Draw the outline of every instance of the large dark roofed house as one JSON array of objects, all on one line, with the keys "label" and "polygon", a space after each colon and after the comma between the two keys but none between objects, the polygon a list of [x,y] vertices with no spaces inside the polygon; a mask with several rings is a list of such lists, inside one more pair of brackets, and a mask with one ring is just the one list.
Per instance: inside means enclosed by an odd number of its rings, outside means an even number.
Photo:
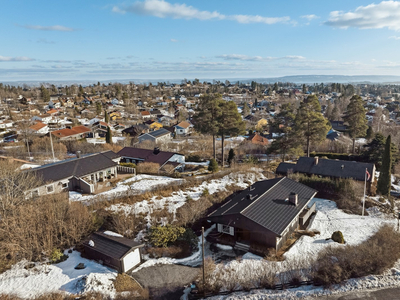
[{"label": "large dark roofed house", "polygon": [[107,266],[115,269],[121,273],[125,273],[131,270],[142,262],[140,248],[145,245],[129,239],[105,232],[95,232],[83,243],[85,256],[90,259],[98,261]]},{"label": "large dark roofed house", "polygon": [[89,194],[94,193],[97,188],[101,188],[106,180],[117,176],[117,167],[120,156],[112,151],[108,151],[79,157],[50,164],[47,164],[37,168],[31,169],[27,172],[32,172],[41,182],[39,186],[31,191],[33,195],[42,195],[67,191],[81,191]]},{"label": "large dark roofed house", "polygon": [[164,151],[160,151],[159,148],[154,148],[154,150],[145,149],[129,147],[125,147],[119,151],[118,154],[121,158],[121,162],[132,163],[138,164],[143,162],[152,163],[156,163],[160,165],[160,169],[166,165],[170,165],[174,167],[174,169],[183,169],[185,161],[185,156],[181,154],[177,153]]},{"label": "large dark roofed house", "polygon": [[317,191],[293,180],[284,177],[274,179],[256,182],[251,187],[237,195],[208,215],[206,219],[217,224],[217,231],[221,233],[233,236],[236,239],[236,248],[242,248],[254,243],[260,244],[278,249],[282,246],[293,231],[299,227],[299,225],[304,225],[315,210],[315,204],[310,208],[307,207],[311,200],[316,195]]},{"label": "large dark roofed house", "polygon": [[351,179],[358,181],[365,181],[366,168],[371,176],[368,182],[373,182],[375,178],[375,165],[372,163],[367,163],[351,161],[324,159],[316,157],[300,157],[296,164],[286,163],[281,163],[275,172],[279,175],[286,175],[289,173],[300,173],[308,175],[315,175],[325,177]]}]

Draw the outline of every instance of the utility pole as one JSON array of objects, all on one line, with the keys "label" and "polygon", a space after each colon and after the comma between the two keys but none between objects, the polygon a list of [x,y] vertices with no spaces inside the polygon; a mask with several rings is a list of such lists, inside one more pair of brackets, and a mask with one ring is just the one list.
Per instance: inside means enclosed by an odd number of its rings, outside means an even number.
[{"label": "utility pole", "polygon": [[203,273],[202,271],[203,279],[203,292],[204,298],[206,293],[205,288],[205,261],[204,244],[204,227],[202,227],[202,259]]},{"label": "utility pole", "polygon": [[49,132],[51,145],[53,160],[54,163],[55,161],[54,149],[52,139],[52,135],[51,131]]}]

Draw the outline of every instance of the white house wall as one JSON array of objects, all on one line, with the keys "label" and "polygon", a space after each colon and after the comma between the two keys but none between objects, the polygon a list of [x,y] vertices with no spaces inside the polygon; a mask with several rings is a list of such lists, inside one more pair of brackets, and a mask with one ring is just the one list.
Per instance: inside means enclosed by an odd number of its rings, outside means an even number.
[{"label": "white house wall", "polygon": [[123,272],[126,272],[138,265],[141,261],[140,255],[139,248],[138,248],[131,252],[123,258]]}]

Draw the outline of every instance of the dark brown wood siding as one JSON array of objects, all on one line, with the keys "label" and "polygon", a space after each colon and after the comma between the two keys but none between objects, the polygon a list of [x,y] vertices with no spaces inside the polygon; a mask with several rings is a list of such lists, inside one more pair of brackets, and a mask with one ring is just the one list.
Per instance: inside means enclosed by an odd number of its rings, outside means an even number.
[{"label": "dark brown wood siding", "polygon": [[85,246],[85,256],[90,259],[92,259],[98,261],[102,261],[103,264],[107,266],[117,270],[118,272],[122,272],[123,268],[122,267],[122,260],[119,260],[108,256],[102,253],[97,251],[91,247],[87,245],[83,245]]}]

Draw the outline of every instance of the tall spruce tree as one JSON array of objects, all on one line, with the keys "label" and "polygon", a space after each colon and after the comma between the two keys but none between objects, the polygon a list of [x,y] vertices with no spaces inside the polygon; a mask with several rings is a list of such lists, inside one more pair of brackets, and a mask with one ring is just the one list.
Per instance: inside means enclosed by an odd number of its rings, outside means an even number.
[{"label": "tall spruce tree", "polygon": [[316,144],[321,142],[325,139],[328,132],[331,126],[328,120],[322,115],[321,111],[321,107],[318,98],[314,95],[310,95],[301,103],[296,116],[295,121],[295,125],[297,136],[305,142],[307,151],[307,156],[310,157],[310,148],[312,143]]},{"label": "tall spruce tree", "polygon": [[105,123],[107,123],[108,125],[109,121],[109,116],[106,110],[105,109],[104,115]]},{"label": "tall spruce tree", "polygon": [[392,161],[391,136],[389,135],[386,140],[385,148],[382,160],[382,164],[380,173],[377,185],[377,190],[381,195],[385,195],[389,196],[390,195],[391,183],[391,175]]},{"label": "tall spruce tree", "polygon": [[355,154],[355,142],[356,138],[360,138],[365,137],[367,132],[368,126],[368,122],[366,118],[365,110],[364,106],[364,102],[360,96],[355,95],[351,98],[344,117],[343,116],[344,121],[348,123],[348,131],[349,135],[353,142],[352,149],[352,153]]}]

